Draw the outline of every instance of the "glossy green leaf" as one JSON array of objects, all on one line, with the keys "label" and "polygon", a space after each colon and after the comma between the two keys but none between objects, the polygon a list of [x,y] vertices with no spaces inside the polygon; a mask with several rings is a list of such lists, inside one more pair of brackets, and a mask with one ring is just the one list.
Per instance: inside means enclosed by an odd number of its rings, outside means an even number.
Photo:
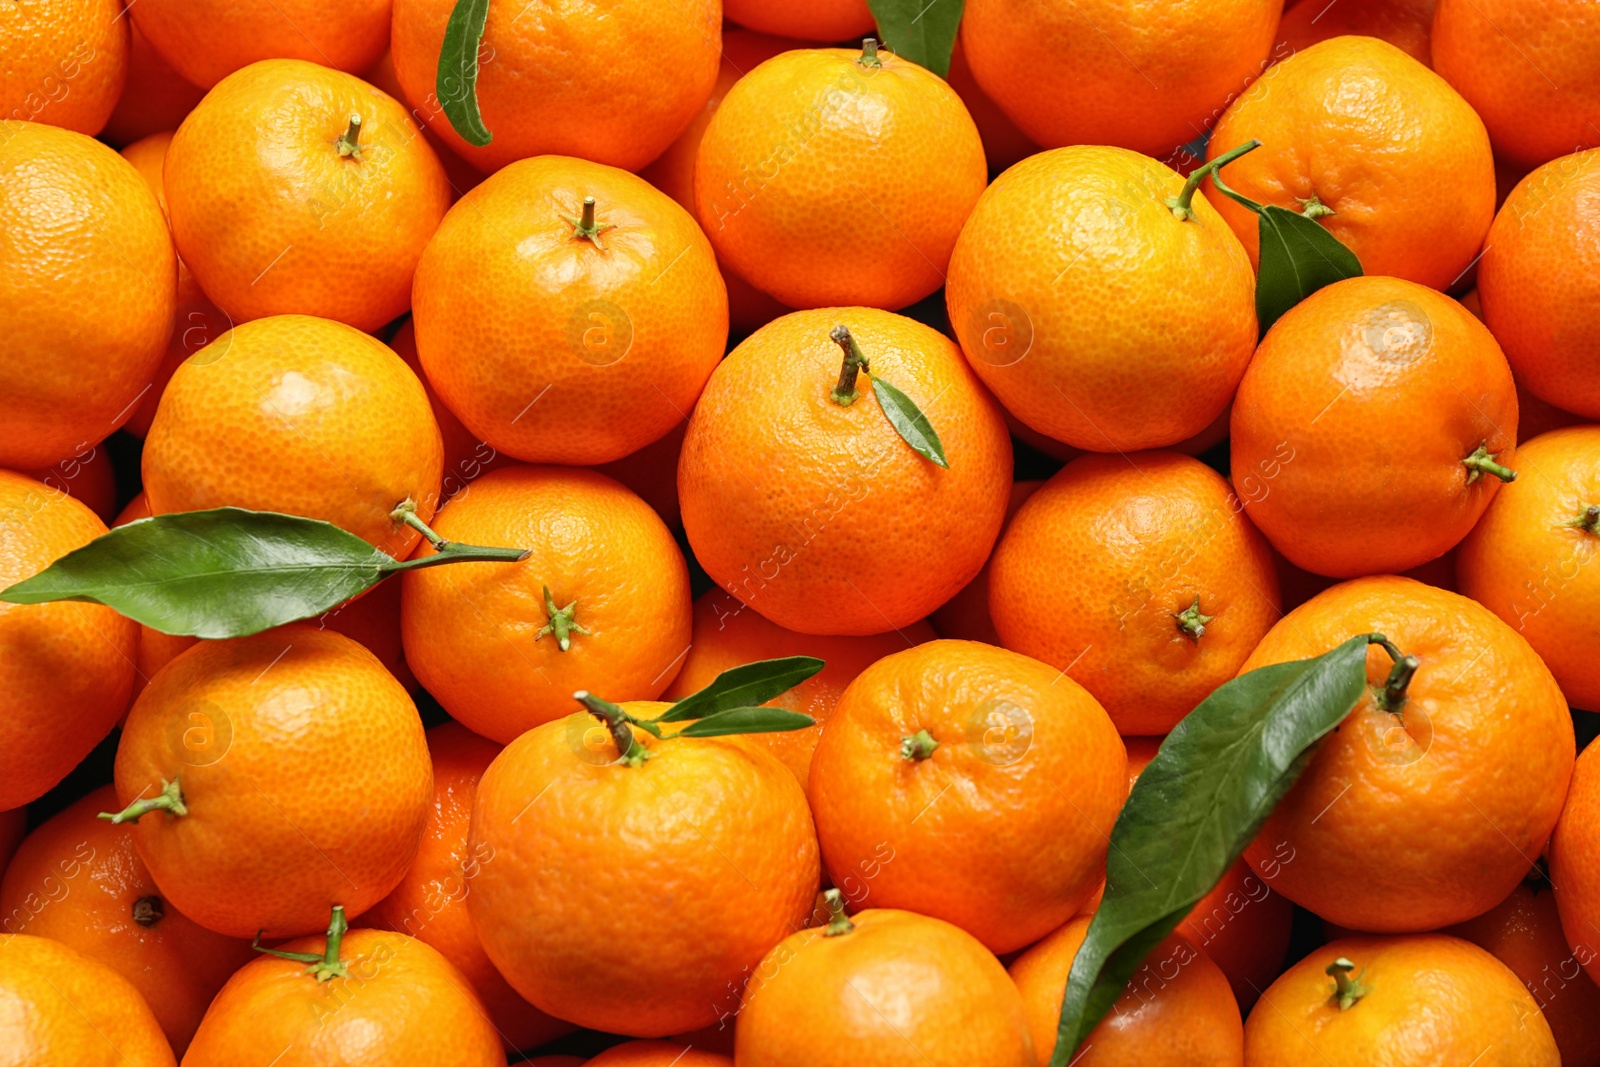
[{"label": "glossy green leaf", "polygon": [[213,510],[162,515],[118,527],[64,556],[42,572],[0,592],[0,601],[25,604],[70,600],[104,604],[129,617],[166,633],[215,638],[242,636],[321,613],[370,588],[395,566],[395,560],[358,537],[326,522],[275,513],[221,507]]},{"label": "glossy green leaf", "polygon": [[655,721],[672,722],[703,718],[731,709],[764,704],[818,673],[825,665],[823,660],[807,656],[793,656],[753,662],[723,671],[706,687],[678,701]]},{"label": "glossy green leaf", "polygon": [[479,108],[476,86],[479,73],[478,56],[488,13],[489,0],[458,0],[446,24],[436,75],[436,97],[455,131],[470,144],[481,147],[490,143],[493,136],[484,124]]},{"label": "glossy green leaf", "polygon": [[946,470],[949,466],[941,441],[928,419],[910,398],[902,391],[881,378],[874,376],[872,380],[873,390],[881,408],[898,434],[920,455]]},{"label": "glossy green leaf", "polygon": [[1087,1035],[1113,1005],[1144,958],[1221,879],[1238,858],[1307,765],[1319,742],[1347,716],[1364,692],[1367,644],[1374,635],[1357,635],[1321,657],[1259,668],[1220,686],[1177,725],[1140,776],[1114,826],[1110,840],[1105,893],[1069,975],[1051,1067],[1065,1067]]},{"label": "glossy green leaf", "polygon": [[689,723],[675,737],[710,737],[757,733],[790,731],[807,728],[816,722],[811,716],[776,708],[764,707],[741,707],[721,711]]},{"label": "glossy green leaf", "polygon": [[868,5],[886,44],[895,55],[915,62],[942,77],[947,77],[958,28],[963,12],[964,0],[868,0]]},{"label": "glossy green leaf", "polygon": [[1260,208],[1258,215],[1260,253],[1256,289],[1256,302],[1259,327],[1263,334],[1288,310],[1320,288],[1341,280],[1362,275],[1362,267],[1356,255],[1315,220],[1278,206],[1266,205]]}]

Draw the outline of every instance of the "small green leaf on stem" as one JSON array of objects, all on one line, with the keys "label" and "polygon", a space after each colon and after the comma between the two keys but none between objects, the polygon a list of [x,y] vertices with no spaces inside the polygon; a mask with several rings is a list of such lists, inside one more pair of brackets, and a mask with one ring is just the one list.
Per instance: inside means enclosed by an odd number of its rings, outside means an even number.
[{"label": "small green leaf on stem", "polygon": [[949,465],[941,440],[925,415],[906,394],[880,377],[874,376],[872,380],[873,390],[881,408],[898,434],[918,454],[942,468],[948,469]]},{"label": "small green leaf on stem", "polygon": [[805,729],[815,724],[815,719],[808,715],[772,707],[744,707],[720,711],[692,721],[671,737],[699,738],[771,732],[781,732]]},{"label": "small green leaf on stem", "polygon": [[655,721],[668,723],[701,718],[733,708],[764,704],[818,673],[826,666],[823,660],[807,656],[793,656],[753,662],[723,671],[706,687],[678,701]]},{"label": "small green leaf on stem", "polygon": [[1353,710],[1366,687],[1366,649],[1370,642],[1392,647],[1381,636],[1364,633],[1313,659],[1263,666],[1221,685],[1176,726],[1138,779],[1111,832],[1105,894],[1072,965],[1050,1067],[1064,1067],[1121,994],[1148,952],[1168,935],[1235,862],[1310,761],[1319,742]]},{"label": "small green leaf on stem", "polygon": [[1274,205],[1261,205],[1228,186],[1217,171],[1210,176],[1216,189],[1258,215],[1259,250],[1256,292],[1258,326],[1263,334],[1287,311],[1315,291],[1334,282],[1363,275],[1359,258],[1312,217]]},{"label": "small green leaf on stem", "polygon": [[457,133],[470,144],[479,147],[489,144],[493,136],[484,124],[479,109],[476,86],[479,73],[478,56],[488,13],[489,0],[458,0],[446,24],[436,75],[435,93],[444,113]]},{"label": "small green leaf on stem", "polygon": [[868,6],[887,45],[896,56],[917,63],[943,78],[948,75],[951,58],[964,6],[963,0],[868,0]]},{"label": "small green leaf on stem", "polygon": [[[72,601],[103,604],[162,633],[217,639],[247,636],[275,626],[317,616],[362,593],[390,574],[458,562],[515,561],[527,556],[524,550],[461,545],[437,539],[438,552],[404,562],[395,560],[357,536],[327,522],[279,513],[222,508],[156,516],[118,527],[58,559],[44,571],[0,591],[0,601],[23,604]],[[412,512],[406,520],[426,527]]]}]

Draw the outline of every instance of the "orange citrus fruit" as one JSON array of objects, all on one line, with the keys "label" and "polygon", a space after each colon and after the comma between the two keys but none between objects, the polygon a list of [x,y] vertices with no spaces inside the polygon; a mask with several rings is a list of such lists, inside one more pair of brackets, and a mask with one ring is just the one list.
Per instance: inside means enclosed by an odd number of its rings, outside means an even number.
[{"label": "orange citrus fruit", "polygon": [[826,867],[836,886],[858,876],[865,884],[855,903],[912,910],[955,923],[997,953],[1020,949],[1075,915],[1103,877],[1108,834],[1127,794],[1126,757],[1114,727],[1094,697],[1053,668],[1010,651],[972,642],[937,640],[886,657],[859,674],[836,704],[813,758],[808,788]]},{"label": "orange citrus fruit", "polygon": [[[718,585],[780,626],[805,633],[862,635],[882,633],[920,620],[962,588],[982,568],[1003,520],[1011,474],[1011,447],[998,411],[949,339],[914,320],[871,308],[832,308],[788,314],[753,333],[718,366],[691,417],[677,474],[685,532],[699,562]],[[913,450],[890,423],[871,382],[880,376],[919,407],[943,444],[948,470]],[[845,358],[832,334],[843,325],[869,364],[851,387],[856,399],[843,403],[834,399]]]},{"label": "orange citrus fruit", "polygon": [[476,95],[483,122],[493,137],[484,147],[467,143],[444,115],[436,90],[441,47],[456,0],[393,0],[392,49],[395,71],[410,103],[453,150],[482,171],[494,171],[525,157],[553,154],[572,156],[631,170],[644,166],[666,149],[705,104],[716,78],[721,38],[721,5],[714,0],[686,0],[665,5],[654,0],[615,0],[604,5],[489,6],[477,61]]},{"label": "orange citrus fruit", "polygon": [[1555,0],[1438,0],[1433,26],[1432,49],[1435,66],[1483,117],[1498,154],[1517,167],[1531,168],[1568,153],[1600,145],[1600,13],[1593,5]]},{"label": "orange citrus fruit", "polygon": [[947,80],[961,98],[978,129],[983,146],[987,165],[991,173],[1002,172],[1023,159],[1040,151],[1040,146],[1027,136],[978,84],[958,40],[952,55]]},{"label": "orange citrus fruit", "polygon": [[[1443,78],[1392,44],[1373,37],[1345,35],[1315,44],[1271,67],[1233,102],[1217,124],[1206,150],[1210,159],[1256,138],[1264,144],[1223,168],[1222,179],[1232,188],[1259,203],[1322,213],[1317,220],[1358,257],[1366,275],[1390,275],[1439,289],[1450,287],[1476,259],[1496,208],[1494,168],[1488,136],[1478,115]],[[1258,217],[1254,212],[1218,193],[1216,208],[1238,235],[1254,263],[1259,256]]]},{"label": "orange citrus fruit", "polygon": [[894,310],[913,303],[940,288],[955,240],[987,181],[981,138],[959,97],[945,82],[915,62],[882,52],[869,40],[869,49],[793,49],[763,63],[730,87],[701,139],[693,170],[697,214],[719,256],[738,275],[791,308],[811,308],[858,304]]},{"label": "orange citrus fruit", "polygon": [[487,1015],[508,1051],[538,1047],[569,1031],[570,1027],[543,1014],[515,993],[485,955],[466,909],[465,901],[484,865],[495,860],[493,851],[468,852],[468,833],[471,811],[479,778],[502,748],[453,722],[434,727],[426,733],[433,771],[434,800],[415,860],[398,886],[361,918],[362,924],[406,934],[434,947],[466,978],[482,1001]]},{"label": "orange citrus fruit", "polygon": [[126,146],[157,132],[174,130],[204,96],[204,89],[185,80],[154,48],[136,25],[131,25],[129,55],[125,87],[101,133],[101,137],[112,146]]},{"label": "orange citrus fruit", "polygon": [[[1548,880],[1541,874],[1528,876],[1505,900],[1484,914],[1445,931],[1474,943],[1492,953],[1520,979],[1532,995],[1553,1034],[1564,1067],[1597,1067],[1600,1063],[1600,1030],[1593,1023],[1600,1011],[1600,988],[1583,971],[1581,958],[1568,944],[1561,926],[1557,905]],[[1592,931],[1581,940],[1585,947],[1593,935]],[[1584,949],[1582,960],[1591,959],[1593,954]]]},{"label": "orange citrus fruit", "polygon": [[733,1061],[729,1056],[685,1045],[678,1041],[634,1040],[615,1045],[586,1062],[593,1067],[732,1067]]},{"label": "orange citrus fruit", "polygon": [[1562,926],[1569,944],[1590,978],[1600,983],[1600,885],[1600,835],[1596,829],[1600,824],[1600,749],[1591,744],[1577,763],[1568,795],[1550,844],[1549,855],[1550,873]]},{"label": "orange citrus fruit", "polygon": [[1478,291],[1485,321],[1503,347],[1516,375],[1536,396],[1593,420],[1600,417],[1600,385],[1594,381],[1592,339],[1600,321],[1593,308],[1600,291],[1600,271],[1587,263],[1587,253],[1600,238],[1600,150],[1591,150],[1553,160],[1522,179],[1508,197],[1491,228],[1478,269]]},{"label": "orange citrus fruit", "polygon": [[52,939],[25,935],[0,934],[0,956],[7,964],[0,972],[0,994],[8,1008],[0,1023],[0,1047],[18,1065],[70,1064],[74,1067],[175,1067],[177,1061],[153,1014],[135,988],[116,971]]},{"label": "orange citrus fruit", "polygon": [[735,1062],[744,1067],[879,1067],[912,1063],[928,1067],[1033,1067],[1036,1061],[1022,998],[998,961],[971,934],[938,919],[900,910],[874,908],[820,927],[798,931],[776,945],[754,971],[737,1021]]},{"label": "orange citrus fruit", "polygon": [[310,62],[347,72],[366,70],[376,62],[388,42],[391,0],[362,0],[334,5],[319,4],[314,0],[271,0],[266,5],[219,0],[139,0],[128,9],[134,22],[164,60],[189,82],[210,89],[227,75],[260,60],[284,58]]},{"label": "orange citrus fruit", "polygon": [[989,608],[1003,645],[1062,670],[1094,695],[1124,735],[1164,734],[1217,687],[1231,678],[1280,615],[1277,580],[1269,547],[1247,518],[1227,481],[1199,461],[1168,451],[1125,456],[1087,455],[1074,460],[1030,496],[1010,522],[990,561]]},{"label": "orange citrus fruit", "polygon": [[827,720],[849,683],[879,659],[936,638],[927,622],[915,622],[899,630],[877,635],[834,637],[803,634],[783,629],[721,590],[712,589],[695,600],[692,639],[680,670],[661,698],[675,701],[703,689],[725,670],[761,660],[793,656],[811,656],[825,661],[824,669],[766,704],[806,714],[817,720],[814,726],[800,730],[749,735],[746,742],[764,747],[788,766],[803,787],[808,781],[813,754]]},{"label": "orange citrus fruit", "polygon": [[9,119],[38,122],[89,135],[100,134],[124,89],[129,63],[129,29],[120,0],[17,0],[0,13],[0,52],[7,58],[0,72],[0,114]]},{"label": "orange citrus fruit", "polygon": [[[1086,1037],[1071,1061],[1075,1067],[1243,1067],[1243,1028],[1238,1004],[1222,971],[1206,954],[1175,932],[1153,947],[1102,1021]],[[1008,968],[1024,999],[1039,1067],[1048,1067],[1056,1045],[1062,1003],[1069,972],[1089,929],[1089,914],[1072,919],[1020,955]]]},{"label": "orange citrus fruit", "polygon": [[[993,622],[989,607],[991,557],[977,576],[929,616],[928,620],[940,637],[981,642],[994,645],[1002,644]],[[1036,479],[1013,482],[1001,538],[1023,502],[1044,483]]]},{"label": "orange citrus fruit", "polygon": [[605,165],[567,157],[550,156],[518,162],[494,174],[451,209],[418,264],[413,295],[417,349],[428,379],[441,398],[472,432],[497,449],[524,461],[590,465],[616,460],[661,437],[685,418],[723,352],[727,334],[727,297],[710,245],[688,212],[638,177]]},{"label": "orange citrus fruit", "polygon": [[23,469],[39,468],[104,439],[128,419],[160,362],[172,326],[176,286],[176,257],[160,206],[133,166],[90,137],[44,125],[0,119],[0,316],[12,324],[0,384],[6,403],[0,422],[0,466]]},{"label": "orange citrus fruit", "polygon": [[1362,578],[1333,587],[1293,611],[1268,633],[1242,669],[1318,656],[1354,636],[1377,632],[1420,663],[1406,685],[1403,671],[1396,682],[1390,655],[1376,645],[1367,650],[1367,688],[1343,724],[1320,744],[1302,776],[1272,814],[1245,855],[1274,889],[1325,919],[1351,929],[1382,932],[1426,931],[1480,914],[1497,904],[1519,883],[1551,834],[1572,773],[1574,746],[1572,722],[1555,681],[1526,641],[1477,602],[1400,577]]},{"label": "orange citrus fruit", "polygon": [[434,529],[442,538],[463,543],[527,548],[530,557],[515,563],[467,563],[408,572],[402,576],[402,631],[407,661],[424,687],[460,722],[480,734],[505,744],[532,727],[570,714],[573,691],[589,687],[628,699],[652,699],[666,688],[690,644],[692,606],[686,564],[669,531],[650,507],[626,488],[596,472],[572,468],[511,465],[481,477],[440,512]]},{"label": "orange citrus fruit", "polygon": [[[243,967],[225,985],[209,1009],[184,1060],[186,1067],[237,1067],[276,1056],[274,1067],[383,1067],[400,1064],[450,1064],[454,1067],[498,1067],[506,1061],[501,1042],[467,980],[436,950],[418,939],[387,931],[362,929],[345,932],[337,946],[338,970],[313,972],[302,960],[262,956]],[[279,950],[317,958],[326,955],[326,937],[313,935],[280,945]]]},{"label": "orange citrus fruit", "polygon": [[723,7],[727,20],[760,32],[811,41],[835,41],[858,37],[874,28],[874,17],[865,0],[725,0]]},{"label": "orange citrus fruit", "polygon": [[283,314],[316,315],[372,332],[410,307],[412,277],[423,250],[451,203],[451,190],[442,166],[401,103],[357,78],[297,58],[256,62],[219,82],[177,129],[163,165],[166,203],[179,253],[208,297],[236,322]]},{"label": "orange citrus fruit", "polygon": [[233,936],[292,936],[325,925],[332,905],[342,904],[352,919],[385,897],[403,877],[417,850],[434,792],[423,728],[409,695],[368,650],[342,635],[298,624],[228,641],[204,641],[183,653],[152,678],[130,712],[116,753],[117,800],[124,806],[165,797],[164,806],[138,814],[131,830],[141,856],[168,902],[204,927]]},{"label": "orange citrus fruit", "polygon": [[116,502],[117,493],[116,474],[107,449],[102,444],[85,447],[45,468],[22,472],[52,490],[75,498],[87,505],[103,522],[109,522],[117,515]]},{"label": "orange citrus fruit", "polygon": [[1467,534],[1511,472],[1494,457],[1510,462],[1517,419],[1515,389],[1509,368],[1493,336],[1458,303],[1419,284],[1392,278],[1358,277],[1322,288],[1287,312],[1265,336],[1241,383],[1232,411],[1231,474],[1248,516],[1287,560],[1313,573],[1341,577],[1406,570],[1443,555]]},{"label": "orange citrus fruit", "polygon": [[[0,603],[0,647],[9,650],[0,663],[0,810],[14,808],[38,798],[64,778],[111,730],[127,706],[133,684],[138,626],[108,607],[84,603],[56,602],[33,605]],[[106,526],[82,503],[23,475],[0,469],[0,589],[31,577],[64,555],[106,532]]]},{"label": "orange citrus fruit", "polygon": [[1121,0],[1076,0],[1066,7],[1047,0],[968,0],[961,24],[961,44],[978,83],[1033,140],[1048,148],[1069,145],[1113,145],[1159,157],[1202,136],[1220,108],[1266,66],[1283,6],[1282,0],[1221,0],[1143,5]]},{"label": "orange citrus fruit", "polygon": [[1173,445],[1203,430],[1225,410],[1257,340],[1253,274],[1239,242],[1201,193],[1194,194],[1187,218],[1179,219],[1168,202],[1184,190],[1184,179],[1155,160],[1118,148],[1080,146],[1039,153],[1010,168],[987,189],[963,230],[950,264],[946,301],[951,322],[972,367],[1012,414],[1033,429],[1074,447],[1099,451],[1129,451]]},{"label": "orange citrus fruit", "polygon": [[[655,161],[640,171],[640,175],[693,214],[697,211],[694,195],[694,168],[699,145],[714,113],[733,84],[763,61],[796,46],[799,42],[734,28],[724,30],[721,62],[717,82],[705,107],[679,136]],[[730,327],[737,332],[749,332],[788,311],[784,306],[734,273],[724,264],[718,264],[728,290]]]},{"label": "orange citrus fruit", "polygon": [[[1293,1067],[1330,1058],[1337,1062],[1392,1064],[1401,1067],[1478,1062],[1479,1067],[1558,1067],[1562,1062],[1549,1028],[1533,999],[1511,971],[1482,948],[1451,936],[1429,934],[1403,937],[1355,937],[1322,946],[1290,968],[1267,989],[1245,1025],[1245,1062],[1254,1067]],[[1329,977],[1329,968],[1346,977]]]},{"label": "orange citrus fruit", "polygon": [[1462,545],[1457,567],[1462,592],[1488,607],[1525,637],[1551,670],[1570,704],[1583,708],[1600,708],[1600,664],[1589,636],[1594,612],[1600,609],[1600,580],[1589,566],[1600,552],[1600,433],[1600,426],[1575,426],[1549,432],[1519,447],[1515,458],[1524,475],[1497,495]]},{"label": "orange citrus fruit", "polygon": [[398,558],[405,558],[421,534],[390,516],[393,510],[409,499],[424,522],[432,517],[439,494],[442,442],[422,383],[388,347],[352,327],[328,320],[292,315],[258,320],[233,328],[179,366],[164,391],[141,455],[144,488],[153,514],[230,506],[287,513],[332,522]]},{"label": "orange citrus fruit", "polygon": [[182,1054],[213,997],[235,970],[253,957],[246,942],[205,930],[167,903],[151,878],[125,829],[96,818],[99,812],[116,808],[114,789],[109,784],[88,794],[39,826],[22,844],[0,883],[0,917],[7,932],[52,938],[111,968],[132,983],[149,1006],[176,1053]]},{"label": "orange citrus fruit", "polygon": [[1392,44],[1423,64],[1431,63],[1430,32],[1437,0],[1341,0],[1332,4],[1325,0],[1321,3],[1297,3],[1287,9],[1279,27],[1279,50],[1287,56],[1330,38],[1352,35],[1377,38]]},{"label": "orange citrus fruit", "polygon": [[[162,361],[123,428],[141,439],[147,434],[167,383],[179,365],[230,328],[234,322],[207,297],[181,258],[177,265],[178,271],[173,325]],[[140,172],[166,212],[163,172],[165,159],[173,137],[173,130],[153,133],[126,146],[120,154]]]},{"label": "orange citrus fruit", "polygon": [[[735,738],[658,740],[641,730],[635,734],[649,758],[621,760],[605,728],[582,712],[533,728],[508,745],[481,777],[471,822],[469,850],[492,849],[495,861],[483,865],[466,903],[486,952],[514,988],[547,1013],[585,1027],[638,1037],[661,1037],[710,1024],[737,1011],[741,983],[770,947],[806,922],[820,877],[815,835],[802,788],[776,758]],[[633,701],[622,709],[646,719],[666,710],[666,704]]]}]

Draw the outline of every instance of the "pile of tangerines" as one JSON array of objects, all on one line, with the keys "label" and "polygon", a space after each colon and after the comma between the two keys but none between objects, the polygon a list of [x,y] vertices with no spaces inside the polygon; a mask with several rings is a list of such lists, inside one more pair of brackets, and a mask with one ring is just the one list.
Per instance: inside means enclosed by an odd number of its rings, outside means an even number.
[{"label": "pile of tangerines", "polygon": [[[1600,1067],[1600,751],[1582,753],[1600,706],[1600,352],[1600,5],[1584,0],[531,0],[0,0],[0,949],[0,1064],[33,1067],[477,1067],[508,1062],[605,1067],[1302,1067],[1310,1063]],[[1327,657],[1367,634],[1365,679],[1339,698]],[[1281,723],[1332,706],[1331,730],[1292,744]],[[1162,903],[1148,923],[1117,932],[1131,898]]]}]

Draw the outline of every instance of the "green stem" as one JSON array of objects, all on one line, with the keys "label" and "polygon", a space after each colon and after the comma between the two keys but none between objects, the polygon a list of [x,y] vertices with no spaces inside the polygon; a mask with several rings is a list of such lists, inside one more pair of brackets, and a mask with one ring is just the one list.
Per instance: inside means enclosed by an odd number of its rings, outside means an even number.
[{"label": "green stem", "polygon": [[1258,215],[1262,213],[1264,209],[1263,205],[1247,197],[1228,186],[1222,179],[1219,171],[1214,171],[1211,175],[1211,179],[1217,190]]},{"label": "green stem", "polygon": [[878,56],[878,41],[872,37],[865,37],[862,43],[862,54],[857,61],[859,65],[869,68],[880,68],[882,64]]},{"label": "green stem", "polygon": [[824,893],[824,899],[830,918],[823,934],[824,937],[837,937],[851,932],[854,928],[854,923],[846,916],[843,894],[838,888],[831,888]]},{"label": "green stem", "polygon": [[575,620],[576,601],[570,603],[564,608],[557,607],[548,585],[542,588],[547,615],[547,623],[536,633],[535,641],[552,634],[556,637],[559,649],[564,652],[570,649],[572,632],[591,637],[593,633]]},{"label": "green stem", "polygon": [[1383,710],[1397,715],[1402,711],[1408,696],[1408,688],[1416,671],[1420,665],[1420,661],[1416,656],[1403,654],[1394,643],[1382,634],[1368,634],[1368,643],[1382,646],[1392,661],[1392,668],[1383,688],[1376,693],[1376,703]]},{"label": "green stem", "polygon": [[310,964],[304,973],[314,976],[318,982],[324,982],[336,977],[348,977],[347,967],[340,957],[342,939],[348,928],[343,906],[334,904],[325,942],[325,949],[323,954],[290,952],[262,946],[260,940],[263,932],[259,930],[251,946],[255,951],[280,958]]},{"label": "green stem", "polygon": [[926,728],[918,730],[915,734],[902,738],[900,753],[902,759],[920,761],[930,758],[939,745]]},{"label": "green stem", "polygon": [[[1252,140],[1229,151],[1191,172],[1180,194],[1165,201],[1177,219],[1186,221],[1193,218],[1192,199],[1199,186],[1208,175],[1215,177],[1220,168],[1260,146],[1260,140]],[[1228,192],[1217,179],[1218,189]]]},{"label": "green stem", "polygon": [[1600,533],[1600,505],[1591,505],[1585,508],[1584,513],[1571,523],[1572,526],[1592,534]]},{"label": "green stem", "polygon": [[155,796],[136,800],[121,811],[116,813],[102,812],[98,814],[98,818],[107,820],[114,824],[121,824],[127,822],[136,822],[144,815],[153,811],[165,811],[175,816],[183,816],[188,814],[178,779],[169,781],[163,780],[161,791]]},{"label": "green stem", "polygon": [[336,142],[337,154],[343,158],[353,158],[358,161],[363,160],[363,148],[359,142],[359,138],[363,120],[359,114],[352,114],[349,119],[349,123],[347,129]]},{"label": "green stem", "polygon": [[484,546],[463,545],[444,539],[416,514],[414,501],[408,498],[391,511],[390,518],[418,530],[435,551],[435,555],[396,562],[383,568],[385,573],[422,569],[454,562],[518,562],[529,557],[531,550]]},{"label": "green stem", "polygon": [[632,732],[632,725],[635,721],[620,707],[593,695],[584,689],[572,694],[590,713],[607,727],[618,750],[622,762],[631,767],[639,766],[652,755],[638,740]]},{"label": "green stem", "polygon": [[856,386],[858,374],[862,370],[870,370],[869,362],[846,325],[838,325],[828,335],[843,351],[843,360],[836,385],[831,395],[831,399],[842,406],[849,406],[860,396]]},{"label": "green stem", "polygon": [[1371,987],[1362,982],[1360,975],[1352,978],[1351,973],[1355,968],[1355,964],[1346,957],[1339,957],[1325,968],[1325,973],[1334,978],[1335,986],[1333,997],[1337,1002],[1341,1011],[1349,1010],[1360,999],[1371,991]]},{"label": "green stem", "polygon": [[1178,628],[1186,635],[1197,642],[1206,633],[1206,625],[1213,621],[1215,616],[1205,615],[1200,612],[1200,601],[1197,594],[1192,605],[1181,612],[1172,614],[1173,618],[1177,621]]},{"label": "green stem", "polygon": [[595,197],[588,196],[583,199],[582,213],[580,217],[565,215],[560,216],[574,227],[574,238],[590,240],[597,249],[604,251],[604,246],[599,236],[610,229],[615,228],[615,224],[597,224],[595,212]]},{"label": "green stem", "polygon": [[1510,482],[1516,480],[1517,472],[1495,462],[1497,454],[1488,452],[1486,440],[1470,455],[1461,461],[1469,470],[1467,485],[1476,481],[1485,473],[1492,474],[1503,482]]}]

